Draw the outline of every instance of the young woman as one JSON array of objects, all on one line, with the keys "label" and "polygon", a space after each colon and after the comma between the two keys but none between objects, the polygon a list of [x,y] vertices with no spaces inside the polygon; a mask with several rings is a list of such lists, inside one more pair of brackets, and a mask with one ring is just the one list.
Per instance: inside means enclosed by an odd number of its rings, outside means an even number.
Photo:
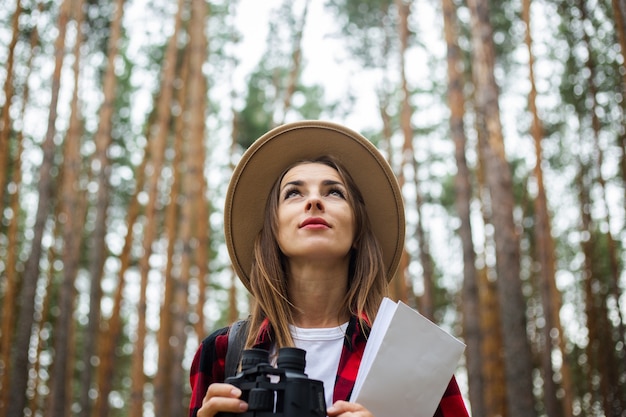
[{"label": "young woman", "polygon": [[[309,378],[324,381],[328,417],[373,416],[364,406],[347,401],[352,390],[371,324],[386,293],[388,282],[396,272],[404,245],[404,209],[400,190],[392,170],[376,148],[359,134],[333,122],[305,121],[280,126],[261,137],[246,151],[233,174],[227,194],[225,208],[225,236],[233,267],[254,298],[244,348],[258,347],[275,352],[280,348],[294,346],[306,350],[306,372]],[[192,394],[190,416],[211,417],[220,412],[240,413],[247,411],[247,404],[240,399],[241,390],[224,382],[230,328],[223,328],[206,337],[197,351],[191,369]],[[439,417],[467,416],[467,412],[453,376],[435,414]]]}]

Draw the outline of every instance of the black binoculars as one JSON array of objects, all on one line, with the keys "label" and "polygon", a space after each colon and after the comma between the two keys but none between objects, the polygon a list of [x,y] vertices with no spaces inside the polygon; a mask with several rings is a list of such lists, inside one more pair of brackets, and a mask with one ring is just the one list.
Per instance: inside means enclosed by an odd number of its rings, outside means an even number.
[{"label": "black binoculars", "polygon": [[309,379],[304,372],[306,362],[305,359],[306,351],[296,348],[281,348],[278,353],[277,366],[273,367],[269,362],[269,352],[262,349],[251,349],[242,351],[241,370],[236,376],[227,378],[225,382],[233,385],[242,390],[241,399],[248,403],[248,410],[243,413],[219,413],[218,417],[266,417],[273,416],[296,417],[326,417],[326,408],[323,383],[317,380]]}]

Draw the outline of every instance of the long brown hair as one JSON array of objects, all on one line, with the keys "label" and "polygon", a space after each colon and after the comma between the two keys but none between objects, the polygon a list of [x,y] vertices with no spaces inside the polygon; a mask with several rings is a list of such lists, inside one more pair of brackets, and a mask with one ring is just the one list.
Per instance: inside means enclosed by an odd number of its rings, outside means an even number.
[{"label": "long brown hair", "polygon": [[320,163],[335,169],[347,188],[347,200],[353,211],[356,231],[350,258],[348,284],[348,288],[343,303],[344,310],[361,321],[362,329],[368,326],[367,320],[373,321],[381,301],[387,293],[388,288],[381,248],[373,232],[362,195],[351,176],[337,160],[329,155],[310,160],[298,162],[286,169],[274,184],[267,199],[263,227],[256,238],[254,246],[254,254],[250,276],[250,286],[254,300],[251,310],[251,321],[250,330],[246,343],[246,348],[252,347],[257,340],[262,322],[267,318],[273,327],[276,347],[293,346],[293,340],[288,326],[293,322],[293,308],[288,295],[286,269],[286,260],[277,243],[277,216],[279,200],[280,184],[284,175],[292,168],[303,163]]}]

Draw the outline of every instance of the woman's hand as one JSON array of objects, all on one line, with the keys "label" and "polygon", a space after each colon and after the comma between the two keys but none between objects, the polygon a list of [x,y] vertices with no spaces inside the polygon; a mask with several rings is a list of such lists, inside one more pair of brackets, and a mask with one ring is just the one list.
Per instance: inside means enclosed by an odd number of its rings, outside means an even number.
[{"label": "woman's hand", "polygon": [[336,401],[327,411],[328,417],[373,417],[371,413],[367,409],[361,405],[357,403],[352,403],[345,401]]},{"label": "woman's hand", "polygon": [[209,387],[203,401],[202,407],[198,410],[197,417],[212,417],[220,412],[241,413],[246,411],[248,407],[248,404],[240,399],[242,393],[240,389],[230,384],[222,383],[212,383]]}]

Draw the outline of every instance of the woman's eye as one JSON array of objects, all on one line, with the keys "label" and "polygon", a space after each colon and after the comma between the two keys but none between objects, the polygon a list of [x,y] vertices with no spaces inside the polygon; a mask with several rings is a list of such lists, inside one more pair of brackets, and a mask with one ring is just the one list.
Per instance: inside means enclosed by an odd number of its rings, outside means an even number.
[{"label": "woman's eye", "polygon": [[343,199],[345,199],[345,195],[343,191],[339,189],[331,189],[328,194],[331,195],[339,197]]},{"label": "woman's eye", "polygon": [[287,199],[298,196],[300,194],[298,190],[294,189],[290,190],[287,190],[284,194],[284,199]]}]

